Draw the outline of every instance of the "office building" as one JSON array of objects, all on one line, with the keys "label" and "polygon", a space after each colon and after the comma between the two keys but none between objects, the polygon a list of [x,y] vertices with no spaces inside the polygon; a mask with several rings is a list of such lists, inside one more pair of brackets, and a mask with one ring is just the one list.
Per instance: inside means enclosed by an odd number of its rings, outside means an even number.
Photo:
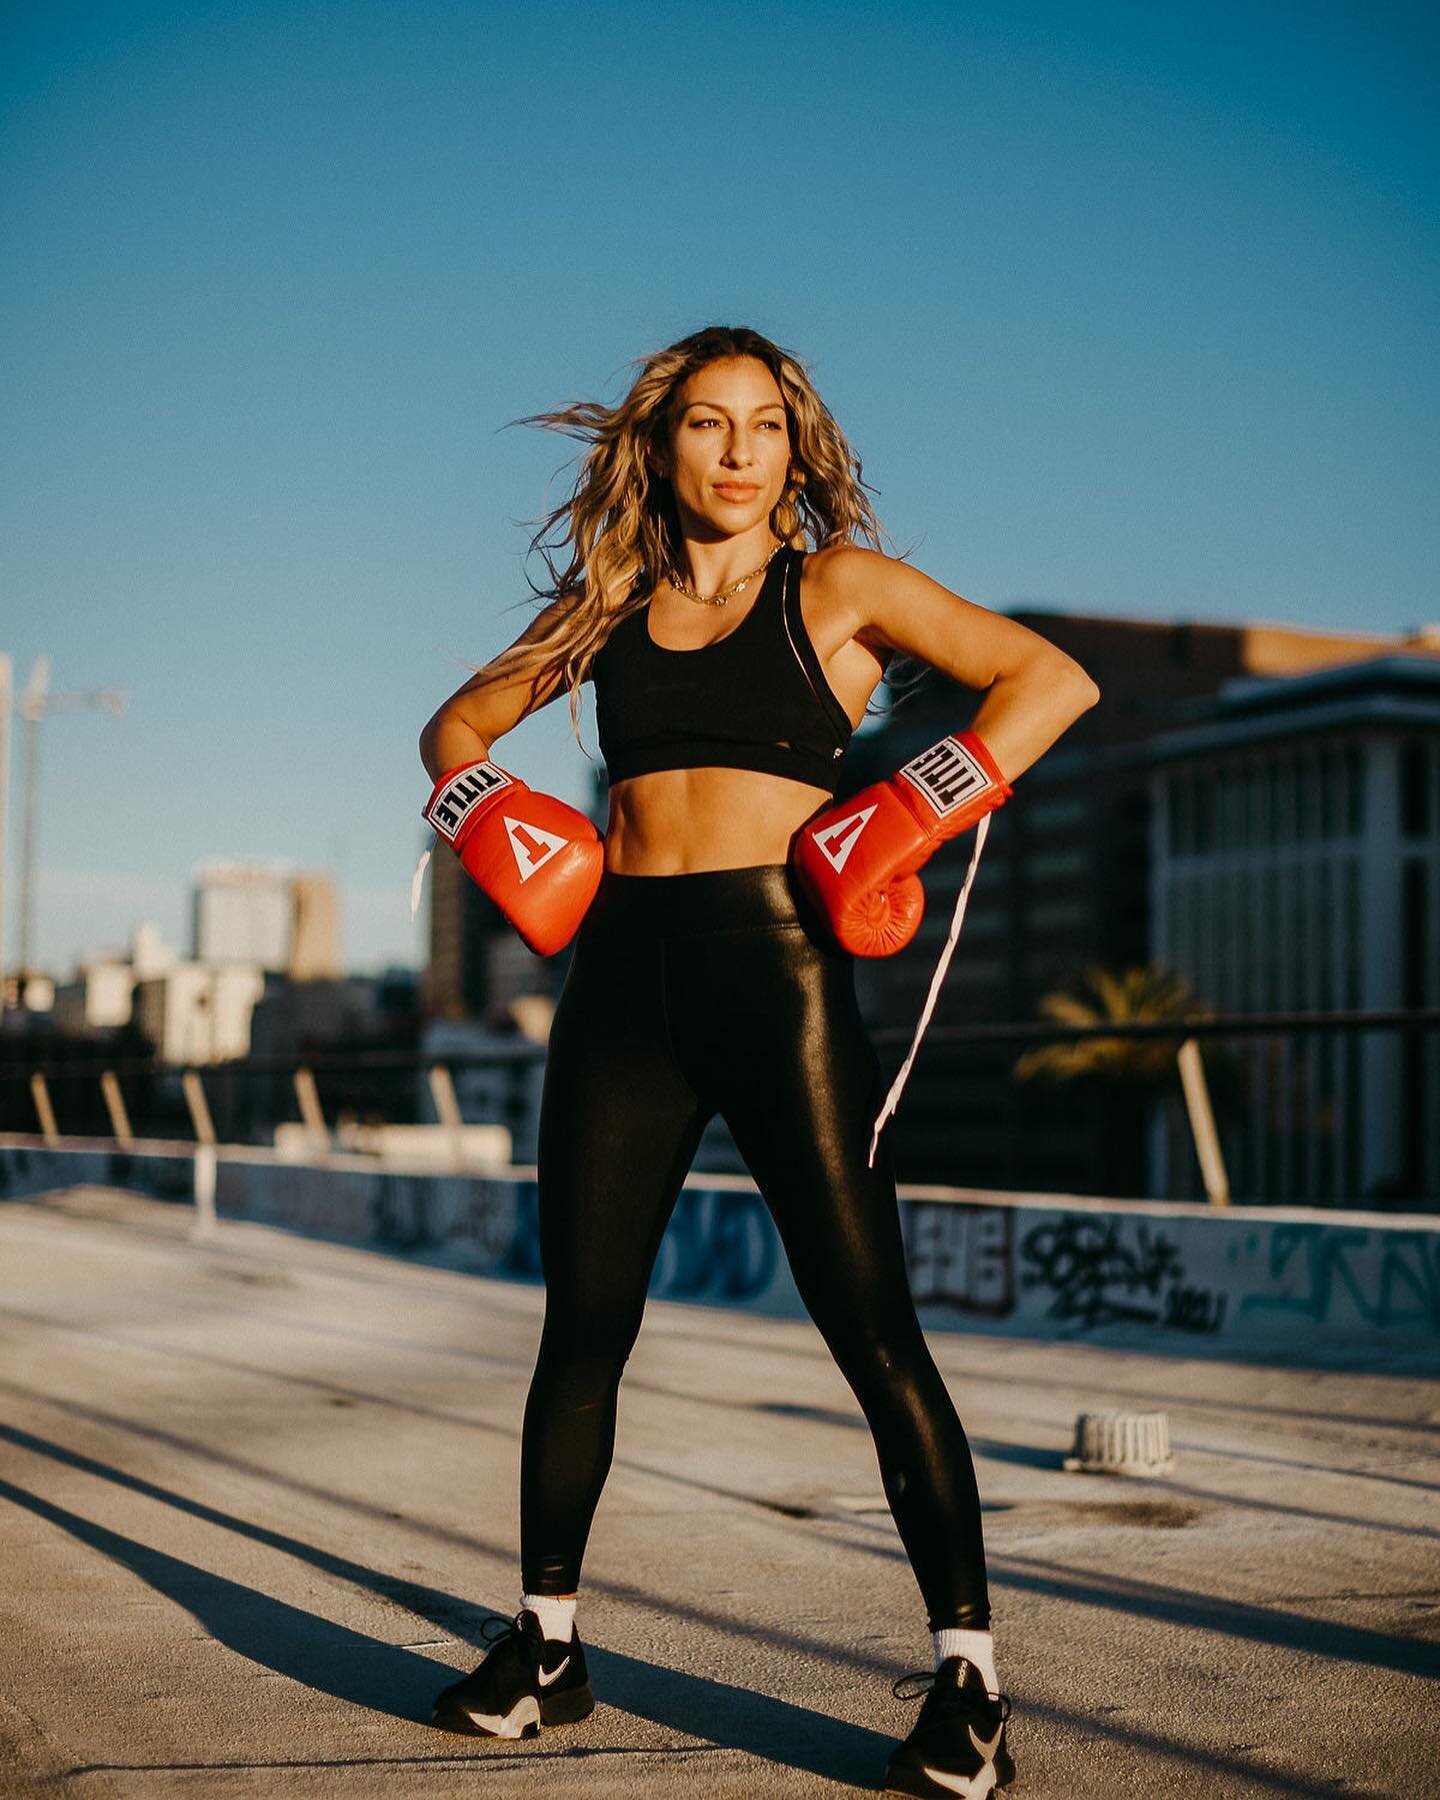
[{"label": "office building", "polygon": [[[1153,952],[1197,987],[1218,1013],[1378,1011],[1440,1007],[1440,662],[1389,656],[1297,677],[1229,681],[1205,718],[1151,740]],[[1240,1104],[1219,1128],[1234,1197],[1357,1206],[1440,1198],[1440,1032],[1319,1031],[1231,1041],[1224,1050],[1241,1069]],[[1185,1198],[1198,1193],[1195,1159],[1176,1108],[1170,1108],[1156,1145],[1155,1191]]]},{"label": "office building", "polygon": [[[1432,665],[1440,655],[1440,634],[1432,627],[1412,635],[1320,632],[1267,624],[1168,623],[1019,610],[1011,615],[1074,657],[1099,685],[1102,697],[1015,785],[1014,797],[992,817],[959,945],[897,1115],[887,1127],[901,1177],[981,1187],[1140,1196],[1151,1192],[1150,1138],[1155,1099],[1132,1091],[1017,1081],[1012,1073],[1024,1046],[986,1047],[946,1041],[947,1029],[1040,1018],[1042,996],[1072,989],[1095,964],[1115,971],[1150,964],[1158,947],[1152,881],[1153,737],[1207,717],[1224,684],[1242,677],[1288,679],[1385,656]],[[907,1049],[974,845],[970,834],[942,847],[925,869],[926,914],[917,938],[897,956],[857,963],[857,983],[888,1080]],[[888,774],[922,747],[972,721],[982,698],[933,674],[882,724],[857,736],[846,759],[844,793]]]}]

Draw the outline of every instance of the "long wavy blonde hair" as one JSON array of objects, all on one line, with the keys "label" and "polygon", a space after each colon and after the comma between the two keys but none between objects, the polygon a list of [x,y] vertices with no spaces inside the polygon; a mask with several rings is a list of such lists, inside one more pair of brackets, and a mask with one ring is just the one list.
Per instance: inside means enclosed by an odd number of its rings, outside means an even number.
[{"label": "long wavy blonde hair", "polygon": [[666,446],[681,388],[690,376],[713,362],[743,357],[758,359],[772,372],[784,400],[790,444],[790,472],[769,524],[779,540],[799,550],[864,540],[878,549],[884,534],[869,500],[857,457],[798,358],[750,328],[715,324],[637,361],[638,373],[622,400],[613,406],[586,401],[514,421],[570,435],[586,444],[570,496],[540,520],[529,547],[543,559],[550,581],[530,586],[541,602],[567,601],[538,632],[508,649],[486,667],[493,680],[511,680],[530,672],[532,703],[564,686],[569,690],[571,724],[579,740],[580,691],[596,654],[620,619],[644,606],[657,581],[684,565],[680,523],[668,481],[652,468],[649,452]]}]

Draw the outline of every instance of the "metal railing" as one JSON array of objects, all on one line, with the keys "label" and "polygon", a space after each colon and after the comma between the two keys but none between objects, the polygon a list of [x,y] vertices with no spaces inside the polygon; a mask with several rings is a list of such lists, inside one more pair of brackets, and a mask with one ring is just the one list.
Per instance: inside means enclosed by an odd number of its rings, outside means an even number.
[{"label": "metal railing", "polygon": [[[457,1139],[464,1125],[454,1077],[469,1070],[538,1065],[545,1059],[544,1045],[521,1040],[475,1052],[426,1059],[409,1048],[303,1055],[260,1055],[224,1063],[184,1067],[149,1057],[117,1057],[102,1044],[88,1057],[72,1045],[66,1057],[0,1064],[0,1130],[35,1130],[49,1143],[67,1136],[105,1137],[124,1148],[141,1139],[187,1139],[201,1146],[273,1142],[277,1125],[302,1127],[320,1156],[331,1144],[331,1117],[417,1123],[423,1110]],[[1006,1076],[1000,1058],[1021,1047],[1103,1040],[1157,1040],[1175,1045],[1177,1081],[1206,1198],[1223,1205],[1232,1197],[1222,1142],[1226,1123],[1216,1124],[1200,1044],[1277,1038],[1285,1047],[1324,1034],[1351,1041],[1376,1033],[1396,1033],[1403,1081],[1401,1135],[1416,1204],[1440,1199],[1440,1080],[1429,1082],[1430,1070],[1440,1074],[1440,1008],[1318,1012],[1282,1012],[1074,1025],[1042,1020],[933,1027],[926,1035],[917,1070],[928,1063],[931,1080],[955,1058],[983,1059],[997,1082]],[[909,1030],[879,1027],[870,1034],[885,1053],[908,1042]],[[240,1096],[247,1083],[253,1090],[248,1104]]]}]

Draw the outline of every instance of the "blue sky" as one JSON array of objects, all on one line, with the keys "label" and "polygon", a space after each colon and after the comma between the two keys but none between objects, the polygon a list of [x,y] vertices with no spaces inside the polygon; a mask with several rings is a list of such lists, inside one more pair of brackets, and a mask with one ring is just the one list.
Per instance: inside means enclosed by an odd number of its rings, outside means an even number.
[{"label": "blue sky", "polygon": [[[70,5],[9,5],[0,27],[0,370],[0,641],[23,679],[35,654],[50,653],[56,689],[125,688],[126,714],[57,716],[45,726],[39,892],[41,957],[61,969],[152,915],[183,945],[189,872],[207,855],[254,855],[333,869],[344,887],[349,962],[359,969],[423,956],[405,897],[427,789],[415,741],[433,707],[525,623],[525,533],[567,455],[561,441],[505,422],[577,396],[616,397],[631,359],[708,321],[746,321],[800,353],[861,454],[885,525],[921,567],[982,606],[1397,630],[1437,617],[1437,14],[1422,5],[765,5],[332,3]],[[588,771],[560,704],[504,739],[500,758],[537,784],[578,800]],[[14,950],[18,798],[12,780],[9,945]]]}]

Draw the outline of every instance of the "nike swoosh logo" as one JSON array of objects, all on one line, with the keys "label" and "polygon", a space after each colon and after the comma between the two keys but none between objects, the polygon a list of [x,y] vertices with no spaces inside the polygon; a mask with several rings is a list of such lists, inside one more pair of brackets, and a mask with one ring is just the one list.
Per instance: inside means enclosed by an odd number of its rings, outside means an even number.
[{"label": "nike swoosh logo", "polygon": [[553,1671],[547,1672],[541,1668],[536,1671],[540,1687],[548,1687],[560,1676],[571,1661],[571,1657],[568,1653],[561,1662]]},{"label": "nike swoosh logo", "polygon": [[996,1773],[993,1764],[987,1763],[976,1775],[969,1777],[935,1769],[927,1765],[922,1765],[923,1773],[939,1786],[960,1796],[960,1800],[984,1800],[993,1793]]},{"label": "nike swoosh logo", "polygon": [[969,1726],[968,1730],[971,1742],[976,1751],[988,1760],[993,1760],[995,1753],[998,1748],[1003,1731],[1003,1724],[992,1739],[987,1741],[978,1737],[973,1725]]},{"label": "nike swoosh logo", "polygon": [[961,1800],[984,1800],[995,1791],[996,1775],[993,1758],[999,1745],[1004,1724],[989,1742],[978,1737],[973,1726],[967,1726],[972,1745],[985,1760],[983,1765],[974,1775],[966,1776],[922,1765],[923,1773],[939,1786],[959,1796]]}]

